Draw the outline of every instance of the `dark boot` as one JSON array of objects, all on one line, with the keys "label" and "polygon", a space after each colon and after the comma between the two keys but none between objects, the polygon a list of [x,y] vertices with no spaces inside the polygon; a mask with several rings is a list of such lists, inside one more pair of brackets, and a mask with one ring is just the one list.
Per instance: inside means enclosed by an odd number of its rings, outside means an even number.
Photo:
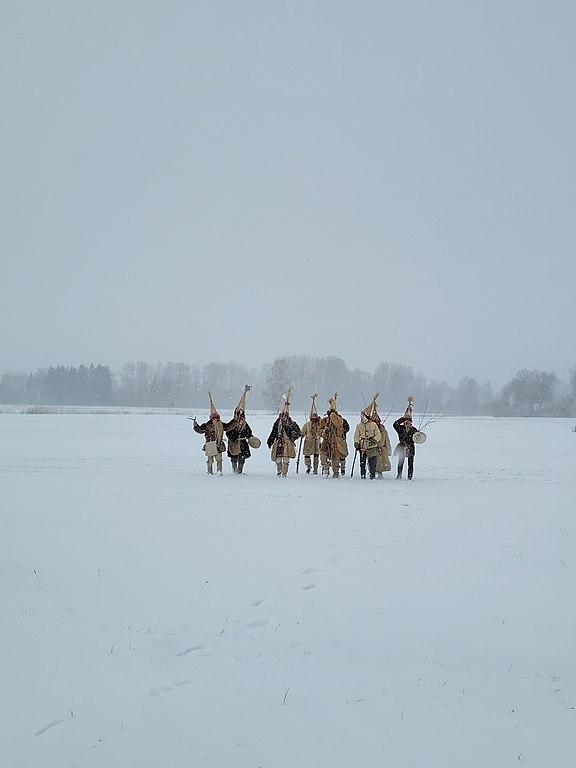
[{"label": "dark boot", "polygon": [[408,479],[411,480],[413,479],[414,463],[414,458],[410,456],[408,460]]},{"label": "dark boot", "polygon": [[368,458],[368,463],[370,478],[371,480],[375,479],[376,473],[377,458],[378,457],[374,456]]}]

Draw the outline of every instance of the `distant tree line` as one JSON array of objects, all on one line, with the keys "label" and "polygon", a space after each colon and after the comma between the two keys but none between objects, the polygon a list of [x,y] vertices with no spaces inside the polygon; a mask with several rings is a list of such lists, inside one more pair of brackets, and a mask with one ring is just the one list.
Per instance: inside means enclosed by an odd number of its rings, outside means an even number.
[{"label": "distant tree line", "polygon": [[111,405],[114,401],[114,377],[108,366],[90,364],[88,367],[81,365],[77,368],[60,366],[40,369],[34,374],[4,374],[0,379],[0,402],[15,404],[85,405]]},{"label": "distant tree line", "polygon": [[377,391],[382,410],[402,411],[408,394],[414,395],[417,410],[454,415],[537,416],[576,416],[576,365],[572,368],[569,383],[562,383],[554,373],[523,369],[498,392],[494,393],[490,382],[479,384],[474,378],[463,377],[454,388],[445,381],[428,380],[424,375],[403,364],[380,362],[372,373],[355,368],[350,370],[342,359],[335,357],[286,356],[255,369],[234,363],[210,363],[202,367],[184,362],[151,364],[145,362],[125,363],[116,373],[103,364],[74,367],[51,367],[27,374],[5,373],[0,378],[0,403],[30,405],[137,406],[208,410],[208,390],[220,410],[233,410],[246,383],[253,385],[248,401],[251,408],[278,410],[289,387],[293,386],[292,405],[295,411],[308,410],[311,395],[317,391],[319,406],[336,392],[342,411],[359,411]]}]

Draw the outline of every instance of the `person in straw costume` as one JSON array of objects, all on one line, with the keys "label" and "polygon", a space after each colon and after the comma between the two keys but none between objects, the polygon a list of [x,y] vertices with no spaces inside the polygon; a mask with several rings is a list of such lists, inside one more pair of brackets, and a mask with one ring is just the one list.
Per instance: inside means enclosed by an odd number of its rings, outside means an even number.
[{"label": "person in straw costume", "polygon": [[301,434],[299,425],[291,418],[289,413],[291,389],[289,389],[284,405],[278,417],[274,423],[270,434],[267,441],[267,445],[271,450],[271,459],[276,463],[277,471],[277,476],[287,477],[290,459],[296,458],[295,442]]},{"label": "person in straw costume", "polygon": [[222,475],[222,454],[226,449],[224,438],[224,428],[219,415],[214,405],[210,392],[209,391],[210,412],[210,416],[208,421],[202,424],[197,423],[196,417],[194,417],[193,425],[194,431],[205,436],[205,443],[203,447],[207,457],[207,470],[208,474],[213,474],[213,464],[215,459],[217,473]]},{"label": "person in straw costume", "polygon": [[251,457],[250,445],[248,441],[253,435],[252,430],[246,420],[246,398],[247,392],[252,388],[246,384],[234,413],[233,419],[229,422],[223,424],[224,429],[228,440],[228,447],[227,454],[230,459],[234,473],[241,474],[243,470],[246,459]]},{"label": "person in straw costume", "polygon": [[377,426],[380,432],[381,437],[377,447],[377,452],[376,477],[382,479],[383,473],[391,470],[391,463],[389,458],[392,454],[391,441],[387,430],[377,410],[377,402],[378,392],[374,397],[372,406],[371,419]]},{"label": "person in straw costume", "polygon": [[337,393],[328,402],[329,407],[326,416],[321,419],[320,426],[322,433],[321,453],[322,473],[328,478],[331,468],[334,478],[345,475],[346,459],[348,452],[346,437],[350,427],[348,422],[337,412]]},{"label": "person in straw costume", "polygon": [[317,394],[311,395],[312,401],[309,418],[302,428],[301,432],[301,436],[304,440],[303,447],[304,459],[306,467],[306,473],[310,474],[312,470],[314,474],[318,474],[321,439],[320,417],[317,411],[315,401]]},{"label": "person in straw costume", "polygon": [[371,404],[361,412],[361,418],[360,422],[356,427],[354,435],[354,447],[359,452],[360,460],[360,475],[361,479],[366,479],[366,466],[368,462],[369,477],[372,480],[376,478],[378,446],[381,441],[381,433],[378,426],[373,417],[373,413],[375,406],[375,397]]},{"label": "person in straw costume", "polygon": [[414,398],[409,396],[407,406],[404,415],[395,421],[394,420],[393,426],[398,435],[399,442],[394,451],[398,458],[397,474],[396,479],[402,479],[403,467],[405,458],[408,458],[408,479],[413,480],[415,450],[414,435],[418,432],[417,428],[413,426],[412,418],[413,402]]}]

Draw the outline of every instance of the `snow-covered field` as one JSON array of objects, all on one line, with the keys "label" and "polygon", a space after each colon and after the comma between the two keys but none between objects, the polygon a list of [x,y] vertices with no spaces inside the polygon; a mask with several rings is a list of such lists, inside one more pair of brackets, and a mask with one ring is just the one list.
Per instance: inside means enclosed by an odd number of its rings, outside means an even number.
[{"label": "snow-covered field", "polygon": [[336,480],[296,473],[293,461],[288,479],[277,478],[265,444],[274,416],[249,413],[249,421],[264,444],[247,463],[245,476],[233,475],[227,458],[223,477],[206,475],[200,438],[182,415],[0,415],[0,582],[1,628],[0,765],[6,768],[383,768],[499,768],[503,766],[570,766],[576,759],[576,437],[571,420],[444,419],[428,427],[428,442],[417,449],[414,482],[396,481],[393,473],[373,482],[348,477]]}]

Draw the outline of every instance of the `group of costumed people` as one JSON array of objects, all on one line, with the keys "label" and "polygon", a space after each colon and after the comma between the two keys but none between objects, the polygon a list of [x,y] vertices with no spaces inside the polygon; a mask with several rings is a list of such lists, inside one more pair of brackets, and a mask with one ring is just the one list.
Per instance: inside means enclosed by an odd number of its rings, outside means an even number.
[{"label": "group of costumed people", "polygon": [[[209,391],[210,411],[209,421],[199,425],[194,416],[193,423],[194,431],[205,436],[205,443],[202,449],[206,452],[207,470],[208,474],[214,474],[214,462],[216,466],[216,472],[222,475],[222,455],[227,449],[227,454],[230,459],[234,473],[242,474],[245,462],[251,455],[250,447],[258,448],[261,444],[259,439],[253,435],[251,428],[246,420],[246,394],[252,388],[247,384],[235,409],[233,417],[229,422],[222,422]],[[228,440],[227,448],[223,437],[225,432]]]},{"label": "group of costumed people", "polygon": [[276,464],[278,476],[287,477],[290,459],[296,457],[295,441],[301,437],[300,449],[303,447],[304,460],[307,474],[317,474],[321,464],[323,476],[338,477],[345,474],[348,451],[346,436],[350,428],[348,421],[337,411],[337,394],[328,401],[328,409],[325,416],[320,417],[316,408],[316,394],[312,396],[312,403],[309,418],[301,429],[289,414],[291,392],[289,389],[283,408],[273,426],[267,441],[268,446],[271,450],[271,458]]},{"label": "group of costumed people", "polygon": [[[307,474],[319,474],[320,467],[323,476],[337,478],[345,475],[348,452],[347,440],[350,424],[337,410],[337,394],[329,399],[327,413],[321,417],[318,413],[316,405],[317,394],[312,395],[312,403],[308,419],[302,428],[290,416],[290,389],[280,412],[272,427],[267,443],[279,477],[287,477],[290,461],[297,456],[296,443],[300,438],[300,448],[298,454],[302,451]],[[230,422],[222,422],[209,392],[210,410],[209,420],[201,425],[193,418],[194,431],[205,436],[204,450],[209,474],[214,474],[214,464],[218,474],[222,474],[222,455],[226,450],[234,473],[242,474],[246,460],[251,456],[250,448],[258,448],[261,444],[246,420],[246,396],[251,386],[246,385]],[[368,406],[361,411],[360,420],[354,432],[355,453],[352,474],[356,457],[359,456],[361,480],[381,478],[384,472],[390,471],[392,451],[389,435],[377,407],[378,392]],[[405,414],[392,423],[399,441],[394,451],[397,460],[397,480],[402,478],[404,463],[408,459],[408,480],[413,479],[414,468],[415,442],[424,442],[425,434],[414,427],[412,419],[413,398],[409,397]]]}]

